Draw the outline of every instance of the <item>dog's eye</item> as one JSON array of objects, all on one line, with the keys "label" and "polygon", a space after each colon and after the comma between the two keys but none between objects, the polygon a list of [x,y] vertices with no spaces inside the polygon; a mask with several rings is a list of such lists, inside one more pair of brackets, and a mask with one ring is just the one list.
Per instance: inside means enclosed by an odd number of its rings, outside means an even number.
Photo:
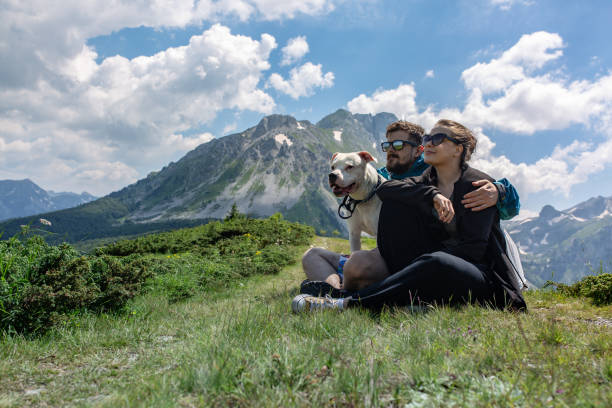
[{"label": "dog's eye", "polygon": [[331,166],[331,170],[335,170],[335,166]]},{"label": "dog's eye", "polygon": [[355,166],[349,165],[347,167],[346,165],[346,170],[350,170]]}]

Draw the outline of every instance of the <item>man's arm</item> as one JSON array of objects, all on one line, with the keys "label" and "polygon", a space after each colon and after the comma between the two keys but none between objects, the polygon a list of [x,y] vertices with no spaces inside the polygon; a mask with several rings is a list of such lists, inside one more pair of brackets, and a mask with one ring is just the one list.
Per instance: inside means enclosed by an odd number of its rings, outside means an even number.
[{"label": "man's arm", "polygon": [[474,211],[480,211],[496,205],[501,219],[506,220],[511,219],[519,213],[520,207],[520,200],[517,192],[513,185],[506,179],[502,178],[494,183],[486,180],[480,180],[472,183],[474,186],[479,188],[468,193],[463,197],[462,203],[465,207]]}]

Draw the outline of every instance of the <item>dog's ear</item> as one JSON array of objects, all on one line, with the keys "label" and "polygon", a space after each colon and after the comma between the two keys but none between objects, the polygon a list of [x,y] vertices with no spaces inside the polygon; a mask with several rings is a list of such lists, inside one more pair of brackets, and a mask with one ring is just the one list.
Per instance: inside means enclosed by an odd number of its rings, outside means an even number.
[{"label": "dog's ear", "polygon": [[366,161],[366,163],[370,162],[372,161],[377,162],[377,161],[369,152],[365,151],[362,151],[358,153],[361,158]]},{"label": "dog's ear", "polygon": [[332,155],[331,160],[332,162],[339,153],[340,152],[336,152]]}]

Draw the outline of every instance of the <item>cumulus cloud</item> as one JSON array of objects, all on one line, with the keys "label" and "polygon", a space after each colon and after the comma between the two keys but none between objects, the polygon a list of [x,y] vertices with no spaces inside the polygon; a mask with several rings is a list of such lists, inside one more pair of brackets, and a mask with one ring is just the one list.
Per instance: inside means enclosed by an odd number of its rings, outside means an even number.
[{"label": "cumulus cloud", "polygon": [[[274,37],[264,33],[259,39],[234,34],[225,26],[217,24],[190,39],[189,44],[164,50],[152,56],[143,56],[131,59],[115,55],[98,63],[96,50],[87,45],[87,39],[112,33],[128,27],[183,28],[226,18],[273,20],[291,19],[299,14],[316,15],[333,11],[335,0],[122,0],[110,3],[100,0],[63,0],[60,7],[51,7],[45,0],[5,0],[0,8],[0,73],[0,178],[32,178],[47,189],[86,189],[99,196],[121,187],[181,156],[188,150],[211,139],[211,134],[184,136],[190,130],[212,121],[221,110],[230,109],[271,113],[275,107],[274,99],[264,91],[263,75],[269,68],[269,54],[277,46]],[[302,91],[310,92],[314,84]]]},{"label": "cumulus cloud", "polygon": [[[391,112],[402,118],[419,123],[429,129],[438,118],[448,118],[462,122],[478,132],[479,136],[478,148],[474,158],[474,165],[495,177],[508,177],[525,194],[543,191],[560,191],[568,195],[572,186],[585,182],[592,175],[601,171],[612,162],[612,74],[589,80],[570,81],[554,69],[543,72],[547,65],[561,58],[565,46],[562,39],[558,34],[542,32],[522,36],[516,44],[496,58],[477,64],[464,70],[461,77],[469,94],[463,109],[453,107],[438,109],[434,106],[419,107],[416,103],[416,92],[413,84],[401,84],[396,89],[378,90],[369,96],[362,94],[349,101],[347,106],[353,113],[366,113]],[[514,163],[505,156],[495,156],[492,151],[495,144],[482,130],[487,128],[500,129],[512,133],[533,134],[538,131],[561,130],[577,124],[598,131],[605,141],[597,145],[576,141],[566,146],[558,146],[547,156],[532,164]]]},{"label": "cumulus cloud", "polygon": [[400,84],[396,89],[386,90],[378,90],[374,92],[372,96],[362,94],[349,101],[347,105],[350,111],[356,113],[366,113],[375,114],[381,112],[389,112],[394,113],[399,117],[403,117],[412,116],[418,113],[417,105],[415,101],[416,95],[416,91],[413,83],[409,84]]},{"label": "cumulus cloud", "polygon": [[[76,55],[50,67],[48,72],[29,85],[8,84],[0,88],[0,138],[0,163],[7,168],[11,152],[22,151],[20,159],[11,163],[10,175],[19,169],[37,179],[32,172],[38,169],[42,185],[56,189],[66,173],[46,172],[38,164],[42,157],[54,156],[69,161],[64,169],[81,172],[71,180],[83,180],[83,174],[92,176],[98,172],[74,164],[81,160],[91,160],[83,156],[85,151],[95,152],[97,162],[125,163],[125,178],[110,176],[103,181],[96,180],[93,193],[102,194],[118,188],[133,180],[134,171],[144,175],[154,166],[160,167],[177,156],[205,141],[210,137],[178,137],[182,131],[210,122],[223,109],[251,110],[270,114],[276,105],[272,97],[259,88],[263,73],[270,68],[269,55],[276,46],[275,38],[264,33],[259,40],[232,34],[227,27],[217,24],[200,34],[192,37],[188,45],[167,49],[149,57],[142,56],[130,60],[120,56],[108,57],[98,64],[95,51],[84,45]],[[80,188],[92,188],[92,182],[85,182]],[[73,153],[61,154],[64,149]]]},{"label": "cumulus cloud", "polygon": [[308,62],[299,67],[293,68],[290,72],[290,77],[287,81],[280,75],[276,73],[272,74],[269,79],[269,85],[278,91],[286,94],[295,99],[305,96],[311,96],[314,92],[314,88],[328,88],[333,86],[334,76],[333,72],[322,73],[322,68],[321,64],[314,64]]},{"label": "cumulus cloud", "polygon": [[282,66],[286,65],[290,65],[301,59],[305,54],[309,52],[309,46],[306,40],[306,36],[299,36],[289,40],[286,46],[282,48],[282,55],[283,55],[281,63]]}]

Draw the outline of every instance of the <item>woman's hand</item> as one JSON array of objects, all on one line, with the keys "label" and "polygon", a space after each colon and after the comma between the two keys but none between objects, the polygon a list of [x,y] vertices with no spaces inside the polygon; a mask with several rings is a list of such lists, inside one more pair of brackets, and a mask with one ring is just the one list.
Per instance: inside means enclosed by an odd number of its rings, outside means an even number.
[{"label": "woman's hand", "polygon": [[434,196],[433,201],[434,208],[437,212],[440,221],[444,223],[450,223],[454,217],[454,209],[451,201],[439,193]]}]

